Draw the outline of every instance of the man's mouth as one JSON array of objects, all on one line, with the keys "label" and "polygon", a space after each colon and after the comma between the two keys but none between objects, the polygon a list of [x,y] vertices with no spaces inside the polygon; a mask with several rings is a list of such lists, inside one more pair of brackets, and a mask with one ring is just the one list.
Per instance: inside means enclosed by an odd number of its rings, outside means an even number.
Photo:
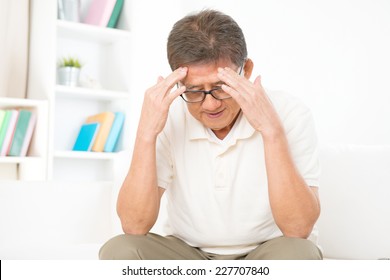
[{"label": "man's mouth", "polygon": [[220,111],[213,113],[207,113],[205,114],[209,117],[207,118],[212,118],[212,119],[220,117],[223,113],[224,110],[221,111]]}]

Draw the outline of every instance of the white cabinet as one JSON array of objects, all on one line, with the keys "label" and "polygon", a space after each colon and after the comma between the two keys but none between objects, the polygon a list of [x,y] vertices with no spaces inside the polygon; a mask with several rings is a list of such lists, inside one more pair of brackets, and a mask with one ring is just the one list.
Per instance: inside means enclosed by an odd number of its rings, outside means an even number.
[{"label": "white cabinet", "polygon": [[32,137],[28,153],[26,157],[14,157],[8,156],[4,157],[0,157],[0,180],[25,180],[29,181],[34,180],[44,180],[47,176],[47,157],[48,137],[47,130],[48,112],[47,101],[43,100],[33,100],[14,98],[0,98],[0,109],[6,110],[9,109],[24,109],[29,110],[35,113],[37,117],[37,121],[35,126],[35,130]]},{"label": "white cabinet", "polygon": [[[57,19],[57,1],[45,0],[32,2],[31,8],[32,12],[30,52],[30,61],[28,98],[47,101],[48,113],[46,126],[47,142],[46,140],[47,155],[45,159],[46,167],[46,180],[59,181],[90,182],[117,181],[115,166],[118,160],[128,155],[132,145],[129,140],[129,126],[131,95],[130,89],[131,35],[130,30],[105,28],[86,24],[63,21]],[[106,111],[122,111],[125,115],[125,122],[116,149],[113,153],[81,152],[74,152],[72,149],[80,128],[88,116],[94,115]],[[81,79],[93,80],[102,87],[89,88],[80,86],[72,87],[57,85],[57,61],[66,56],[76,57],[82,62]],[[125,7],[122,12],[120,21],[128,21]]]},{"label": "white cabinet", "polygon": [[65,56],[75,56],[83,63],[81,79],[92,79],[98,81],[102,88],[97,89],[55,85],[53,101],[53,148],[51,169],[48,177],[54,180],[97,181],[110,181],[115,180],[114,163],[119,158],[118,153],[125,152],[131,147],[123,143],[130,143],[125,139],[127,135],[126,130],[127,124],[126,120],[115,153],[77,152],[71,151],[80,128],[87,117],[106,111],[120,111],[126,114],[126,119],[130,118],[128,110],[131,99],[129,87],[130,73],[130,60],[131,38],[129,31],[115,29],[103,28],[85,24],[60,21],[57,22],[57,39],[56,56],[57,60]]}]

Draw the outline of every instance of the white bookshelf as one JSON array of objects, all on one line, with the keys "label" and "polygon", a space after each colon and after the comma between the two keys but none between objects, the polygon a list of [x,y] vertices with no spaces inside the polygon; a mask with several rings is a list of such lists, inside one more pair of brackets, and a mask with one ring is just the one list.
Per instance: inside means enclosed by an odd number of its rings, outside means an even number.
[{"label": "white bookshelf", "polygon": [[[46,100],[48,105],[48,114],[46,127],[48,139],[47,144],[47,174],[46,179],[52,181],[93,182],[113,182],[118,180],[115,169],[118,154],[128,153],[131,148],[129,137],[128,121],[131,117],[130,105],[132,98],[130,90],[130,74],[132,35],[130,30],[106,28],[80,23],[70,22],[57,19],[57,1],[46,0],[32,2],[31,44],[30,73],[29,98]],[[87,117],[106,111],[122,111],[125,115],[125,122],[116,149],[113,153],[79,152],[71,151],[81,126]],[[94,80],[98,86],[91,88],[81,86],[73,87],[59,85],[57,79],[57,64],[60,59],[69,56],[76,57],[82,62],[81,79]],[[129,7],[124,7],[120,21],[129,22]],[[127,26],[120,22],[119,26]],[[131,1],[125,4],[130,5]]]},{"label": "white bookshelf", "polygon": [[90,99],[93,100],[108,100],[106,101],[120,100],[129,99],[129,92],[125,91],[116,91],[101,89],[92,89],[80,87],[72,87],[57,85],[55,89],[57,97],[68,98]]},{"label": "white bookshelf", "polygon": [[35,113],[37,117],[37,120],[28,151],[26,157],[16,157],[6,156],[0,157],[0,180],[24,180],[28,181],[39,180],[45,180],[47,176],[47,170],[48,138],[47,128],[48,116],[48,105],[46,100],[35,100],[15,98],[0,98],[0,109],[6,110],[9,109],[24,109],[29,110]]},{"label": "white bookshelf", "polygon": [[57,25],[58,35],[63,38],[70,38],[82,41],[86,40],[92,42],[100,44],[109,44],[122,41],[131,39],[131,34],[129,31],[117,29],[109,28],[104,28],[96,26],[80,23],[68,22],[70,21],[57,20]]},{"label": "white bookshelf", "polygon": [[69,159],[76,159],[97,160],[115,160],[117,156],[118,152],[114,153],[100,153],[90,152],[70,151],[56,151],[54,155],[56,158]]},{"label": "white bookshelf", "polygon": [[[129,118],[126,106],[130,101],[130,95],[128,81],[130,77],[126,63],[130,65],[129,52],[131,45],[131,32],[124,30],[105,28],[79,23],[56,20],[57,32],[56,38],[57,44],[56,56],[58,60],[63,56],[71,55],[79,58],[83,64],[82,74],[90,75],[100,83],[102,87],[98,89],[55,85],[54,108],[54,148],[52,156],[52,170],[50,180],[68,180],[72,178],[77,181],[106,181],[115,180],[113,166],[116,159],[116,153],[130,148],[124,145],[127,141],[119,141],[116,151],[112,153],[80,152],[72,151],[72,147],[82,124],[88,116],[94,115],[106,111],[121,111]],[[122,138],[126,137],[126,132],[122,131]]]}]

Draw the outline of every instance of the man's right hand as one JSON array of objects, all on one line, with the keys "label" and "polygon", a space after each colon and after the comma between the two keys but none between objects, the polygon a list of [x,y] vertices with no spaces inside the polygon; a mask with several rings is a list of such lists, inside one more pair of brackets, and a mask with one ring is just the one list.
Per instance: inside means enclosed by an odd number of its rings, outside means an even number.
[{"label": "man's right hand", "polygon": [[172,92],[172,88],[181,80],[186,77],[188,69],[187,67],[181,67],[177,69],[164,79],[164,78],[160,76],[156,84],[152,87],[148,89],[145,93],[138,130],[138,136],[142,137],[145,139],[154,140],[158,134],[162,131],[166,123],[170,106],[175,98],[182,94],[185,90],[185,86],[182,86]]}]

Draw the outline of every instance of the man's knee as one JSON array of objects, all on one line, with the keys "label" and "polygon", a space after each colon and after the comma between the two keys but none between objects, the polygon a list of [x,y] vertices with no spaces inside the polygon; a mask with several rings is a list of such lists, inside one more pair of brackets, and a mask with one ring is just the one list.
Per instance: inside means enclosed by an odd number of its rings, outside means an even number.
[{"label": "man's knee", "polygon": [[252,252],[248,254],[248,258],[253,259],[266,259],[270,260],[274,259],[285,260],[319,260],[323,258],[321,252],[317,246],[313,242],[309,240],[300,238],[282,237],[277,237],[279,238],[272,239],[262,244]]},{"label": "man's knee", "polygon": [[114,237],[106,242],[101,248],[99,252],[99,259],[104,260],[140,260],[141,258],[139,254],[139,250],[145,246],[145,244],[149,242],[147,235],[135,235],[123,234]]}]

